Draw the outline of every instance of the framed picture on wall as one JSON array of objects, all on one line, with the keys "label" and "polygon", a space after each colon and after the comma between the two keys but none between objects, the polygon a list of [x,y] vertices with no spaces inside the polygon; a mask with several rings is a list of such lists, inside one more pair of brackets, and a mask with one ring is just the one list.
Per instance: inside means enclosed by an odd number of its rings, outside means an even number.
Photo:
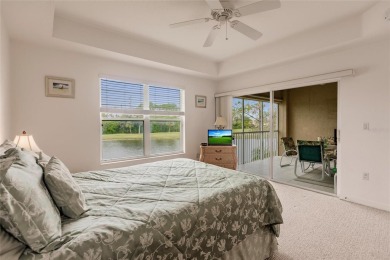
[{"label": "framed picture on wall", "polygon": [[47,97],[56,97],[71,98],[75,98],[75,79],[56,77],[50,76],[46,76],[45,79],[45,93]]},{"label": "framed picture on wall", "polygon": [[207,98],[208,97],[204,96],[196,95],[195,98],[195,106],[201,108],[206,108]]}]

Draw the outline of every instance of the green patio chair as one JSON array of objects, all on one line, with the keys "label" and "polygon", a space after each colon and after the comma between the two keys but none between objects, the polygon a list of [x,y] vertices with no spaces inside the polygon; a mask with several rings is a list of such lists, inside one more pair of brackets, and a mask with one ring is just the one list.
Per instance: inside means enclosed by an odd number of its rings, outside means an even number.
[{"label": "green patio chair", "polygon": [[[333,159],[325,155],[324,150],[324,142],[320,141],[311,141],[297,140],[298,153],[298,157],[296,158],[295,165],[294,173],[298,178],[309,179],[304,177],[297,174],[297,168],[298,160],[301,165],[301,169],[302,173],[306,173],[306,170],[311,166],[313,169],[315,164],[321,164],[322,168],[322,172],[321,176],[320,181],[324,179],[325,175],[332,176],[332,171],[330,167],[330,161]],[[305,163],[309,163],[306,169],[305,167]]]}]

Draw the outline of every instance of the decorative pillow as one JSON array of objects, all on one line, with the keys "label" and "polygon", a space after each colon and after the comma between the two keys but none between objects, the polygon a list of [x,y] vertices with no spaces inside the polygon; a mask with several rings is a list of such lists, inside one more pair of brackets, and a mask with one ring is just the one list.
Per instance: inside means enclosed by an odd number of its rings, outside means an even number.
[{"label": "decorative pillow", "polygon": [[85,199],[80,187],[74,180],[71,174],[65,165],[56,157],[52,157],[48,163],[45,168],[44,175],[44,179],[47,187],[51,194],[53,199],[60,210],[65,216],[72,218],[77,218],[87,210]]},{"label": "decorative pillow", "polygon": [[16,145],[13,141],[7,140],[5,140],[0,146],[0,156],[4,154],[5,152],[6,151],[11,148],[15,148],[16,146]]},{"label": "decorative pillow", "polygon": [[36,158],[32,155],[23,151],[19,148],[11,148],[6,153],[9,157],[16,156],[15,160],[9,168],[0,169],[0,225],[17,239],[27,245],[35,252],[47,252],[53,250],[59,246],[59,239],[61,236],[61,222],[60,215],[52,199],[43,182],[43,170],[36,162]]}]

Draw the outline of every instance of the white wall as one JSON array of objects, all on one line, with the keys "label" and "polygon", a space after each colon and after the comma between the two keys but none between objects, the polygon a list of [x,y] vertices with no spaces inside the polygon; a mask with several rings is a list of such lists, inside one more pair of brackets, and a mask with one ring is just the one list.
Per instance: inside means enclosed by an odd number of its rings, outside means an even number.
[{"label": "white wall", "polygon": [[[66,51],[56,50],[17,41],[11,41],[12,112],[12,130],[15,134],[24,130],[34,135],[34,139],[42,150],[49,155],[57,155],[73,172],[88,170],[118,167],[151,161],[154,159],[104,165],[100,165],[100,116],[99,75],[110,75],[138,80],[145,80],[156,83],[178,87],[185,89],[185,128],[186,152],[184,156],[195,159],[199,149],[199,144],[206,141],[207,129],[213,126],[215,117],[214,104],[215,83],[213,81],[129,64]],[[45,97],[44,79],[46,75],[66,77],[75,79],[76,99]],[[207,108],[195,108],[195,94],[207,96]]]},{"label": "white wall", "polygon": [[12,138],[10,130],[11,126],[10,117],[11,114],[10,109],[10,91],[11,87],[9,73],[10,66],[9,63],[9,36],[2,17],[1,2],[0,5],[0,144],[6,139]]},{"label": "white wall", "polygon": [[[341,50],[310,57],[297,61],[261,70],[257,70],[220,81],[217,88],[217,93],[238,89],[264,85],[263,91],[267,91],[267,84],[343,70],[348,69],[354,69],[356,73],[355,77],[342,78],[339,83],[338,127],[341,131],[341,141],[338,148],[338,196],[366,205],[382,209],[390,210],[390,129],[389,115],[390,111],[390,80],[389,76],[390,58],[390,38],[382,38],[382,39],[353,46],[346,50]],[[362,172],[370,172],[370,181],[362,181]],[[370,131],[364,131],[362,125],[367,121],[370,125]]]}]

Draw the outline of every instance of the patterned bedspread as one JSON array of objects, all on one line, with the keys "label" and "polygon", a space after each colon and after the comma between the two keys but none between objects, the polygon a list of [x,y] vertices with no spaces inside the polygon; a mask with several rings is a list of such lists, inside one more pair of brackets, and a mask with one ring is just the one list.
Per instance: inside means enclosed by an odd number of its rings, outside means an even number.
[{"label": "patterned bedspread", "polygon": [[282,222],[282,207],[275,191],[268,181],[256,176],[219,167],[188,159],[175,159],[128,167],[99,171],[82,172],[74,174],[74,178],[81,187],[86,197],[90,210],[77,220],[63,219],[63,245],[54,251],[43,254],[38,254],[26,249],[21,259],[168,259],[217,259],[251,234],[261,226],[270,226],[277,236],[279,226]]}]

